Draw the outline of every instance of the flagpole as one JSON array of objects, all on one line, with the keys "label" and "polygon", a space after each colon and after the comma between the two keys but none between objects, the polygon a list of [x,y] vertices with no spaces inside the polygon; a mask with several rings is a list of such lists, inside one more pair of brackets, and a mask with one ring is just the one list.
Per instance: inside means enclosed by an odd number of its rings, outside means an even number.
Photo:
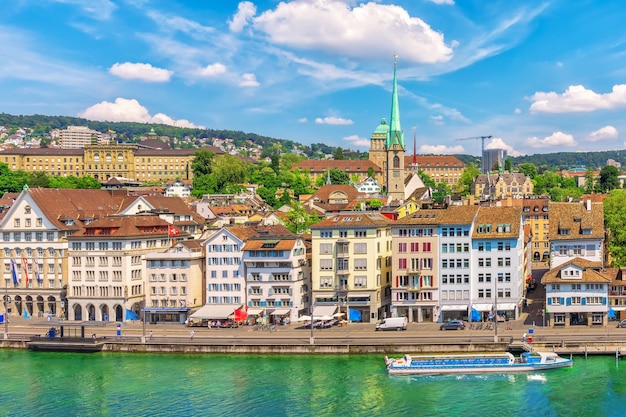
[{"label": "flagpole", "polygon": [[4,321],[5,325],[4,338],[5,340],[8,339],[8,313],[7,309],[8,291],[8,283],[7,285],[5,280],[5,287],[4,308]]}]

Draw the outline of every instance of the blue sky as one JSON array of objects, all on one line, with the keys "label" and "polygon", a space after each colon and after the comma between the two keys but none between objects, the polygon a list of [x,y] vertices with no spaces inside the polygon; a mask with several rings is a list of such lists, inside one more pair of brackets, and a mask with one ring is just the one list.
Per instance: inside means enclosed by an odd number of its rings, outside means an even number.
[{"label": "blue sky", "polygon": [[481,140],[456,140],[490,135],[484,146],[507,149],[510,155],[624,149],[626,136],[626,33],[623,29],[626,11],[622,1],[444,0],[406,0],[359,2],[344,0],[241,1],[221,0],[192,1],[154,0],[13,0],[0,2],[0,113],[80,116],[96,120],[150,122],[246,131],[307,144],[320,143],[367,151],[371,134],[383,117],[389,119],[394,53],[397,57],[400,112],[408,152],[412,154],[415,131],[418,154],[480,154]]}]

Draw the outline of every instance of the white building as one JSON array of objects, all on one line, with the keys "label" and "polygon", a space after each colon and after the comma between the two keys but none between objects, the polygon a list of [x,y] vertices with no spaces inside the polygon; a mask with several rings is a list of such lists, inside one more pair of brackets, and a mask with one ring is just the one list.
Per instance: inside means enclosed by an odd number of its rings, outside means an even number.
[{"label": "white building", "polygon": [[604,259],[604,235],[605,237],[603,203],[587,200],[583,202],[573,203],[549,202],[549,209],[550,268],[553,269],[575,258],[581,258],[589,261],[603,263]]},{"label": "white building", "polygon": [[71,149],[84,148],[86,145],[99,144],[102,138],[102,133],[90,129],[86,126],[68,126],[67,129],[59,131],[59,143],[62,149]]},{"label": "white building", "polygon": [[603,326],[608,325],[608,293],[611,279],[607,270],[603,269],[601,263],[588,261],[581,258],[575,258],[560,265],[544,274],[542,282],[546,289],[546,312],[549,326],[570,326],[581,325],[590,326],[594,325]]},{"label": "white building", "polygon": [[165,192],[166,197],[182,197],[180,198],[190,197],[191,193],[191,188],[180,181],[176,181],[166,187]]}]

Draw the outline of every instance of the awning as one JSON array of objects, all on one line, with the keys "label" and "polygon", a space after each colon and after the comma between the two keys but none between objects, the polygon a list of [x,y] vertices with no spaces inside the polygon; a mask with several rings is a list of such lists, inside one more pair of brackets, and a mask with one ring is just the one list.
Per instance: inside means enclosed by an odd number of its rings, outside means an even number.
[{"label": "awning", "polygon": [[314,309],[313,316],[317,318],[317,317],[324,316],[331,316],[336,312],[337,308],[337,306],[331,305],[329,306],[316,306]]},{"label": "awning", "polygon": [[468,307],[467,305],[444,305],[440,307],[442,311],[467,311]]},{"label": "awning", "polygon": [[260,315],[263,313],[263,309],[255,308],[250,308],[247,312],[249,316],[253,316]]},{"label": "awning", "polygon": [[517,308],[517,304],[513,303],[498,303],[497,307],[498,311],[514,310]]},{"label": "awning", "polygon": [[473,307],[475,309],[482,312],[487,312],[492,310],[493,304],[474,304]]},{"label": "awning", "polygon": [[162,312],[166,313],[173,312],[185,312],[191,309],[187,307],[176,308],[178,307],[167,308],[169,307],[147,307],[146,306],[145,311],[151,313]]},{"label": "awning", "polygon": [[239,304],[235,305],[231,304],[225,305],[221,305],[217,304],[215,305],[206,305],[201,308],[197,311],[190,315],[191,318],[210,319],[226,319],[233,314],[235,309],[242,307]]},{"label": "awning", "polygon": [[611,306],[611,308],[615,311],[626,311],[626,306]]},{"label": "awning", "polygon": [[279,315],[283,315],[288,314],[290,313],[290,309],[276,309],[270,314],[274,316]]}]

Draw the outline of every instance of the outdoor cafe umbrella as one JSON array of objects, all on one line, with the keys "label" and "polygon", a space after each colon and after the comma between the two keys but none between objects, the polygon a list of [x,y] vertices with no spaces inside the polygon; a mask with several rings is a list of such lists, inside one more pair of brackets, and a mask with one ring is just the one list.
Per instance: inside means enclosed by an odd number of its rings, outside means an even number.
[{"label": "outdoor cafe umbrella", "polygon": [[305,321],[311,321],[311,317],[307,315],[302,315],[304,316],[300,316],[297,320],[298,322]]}]

